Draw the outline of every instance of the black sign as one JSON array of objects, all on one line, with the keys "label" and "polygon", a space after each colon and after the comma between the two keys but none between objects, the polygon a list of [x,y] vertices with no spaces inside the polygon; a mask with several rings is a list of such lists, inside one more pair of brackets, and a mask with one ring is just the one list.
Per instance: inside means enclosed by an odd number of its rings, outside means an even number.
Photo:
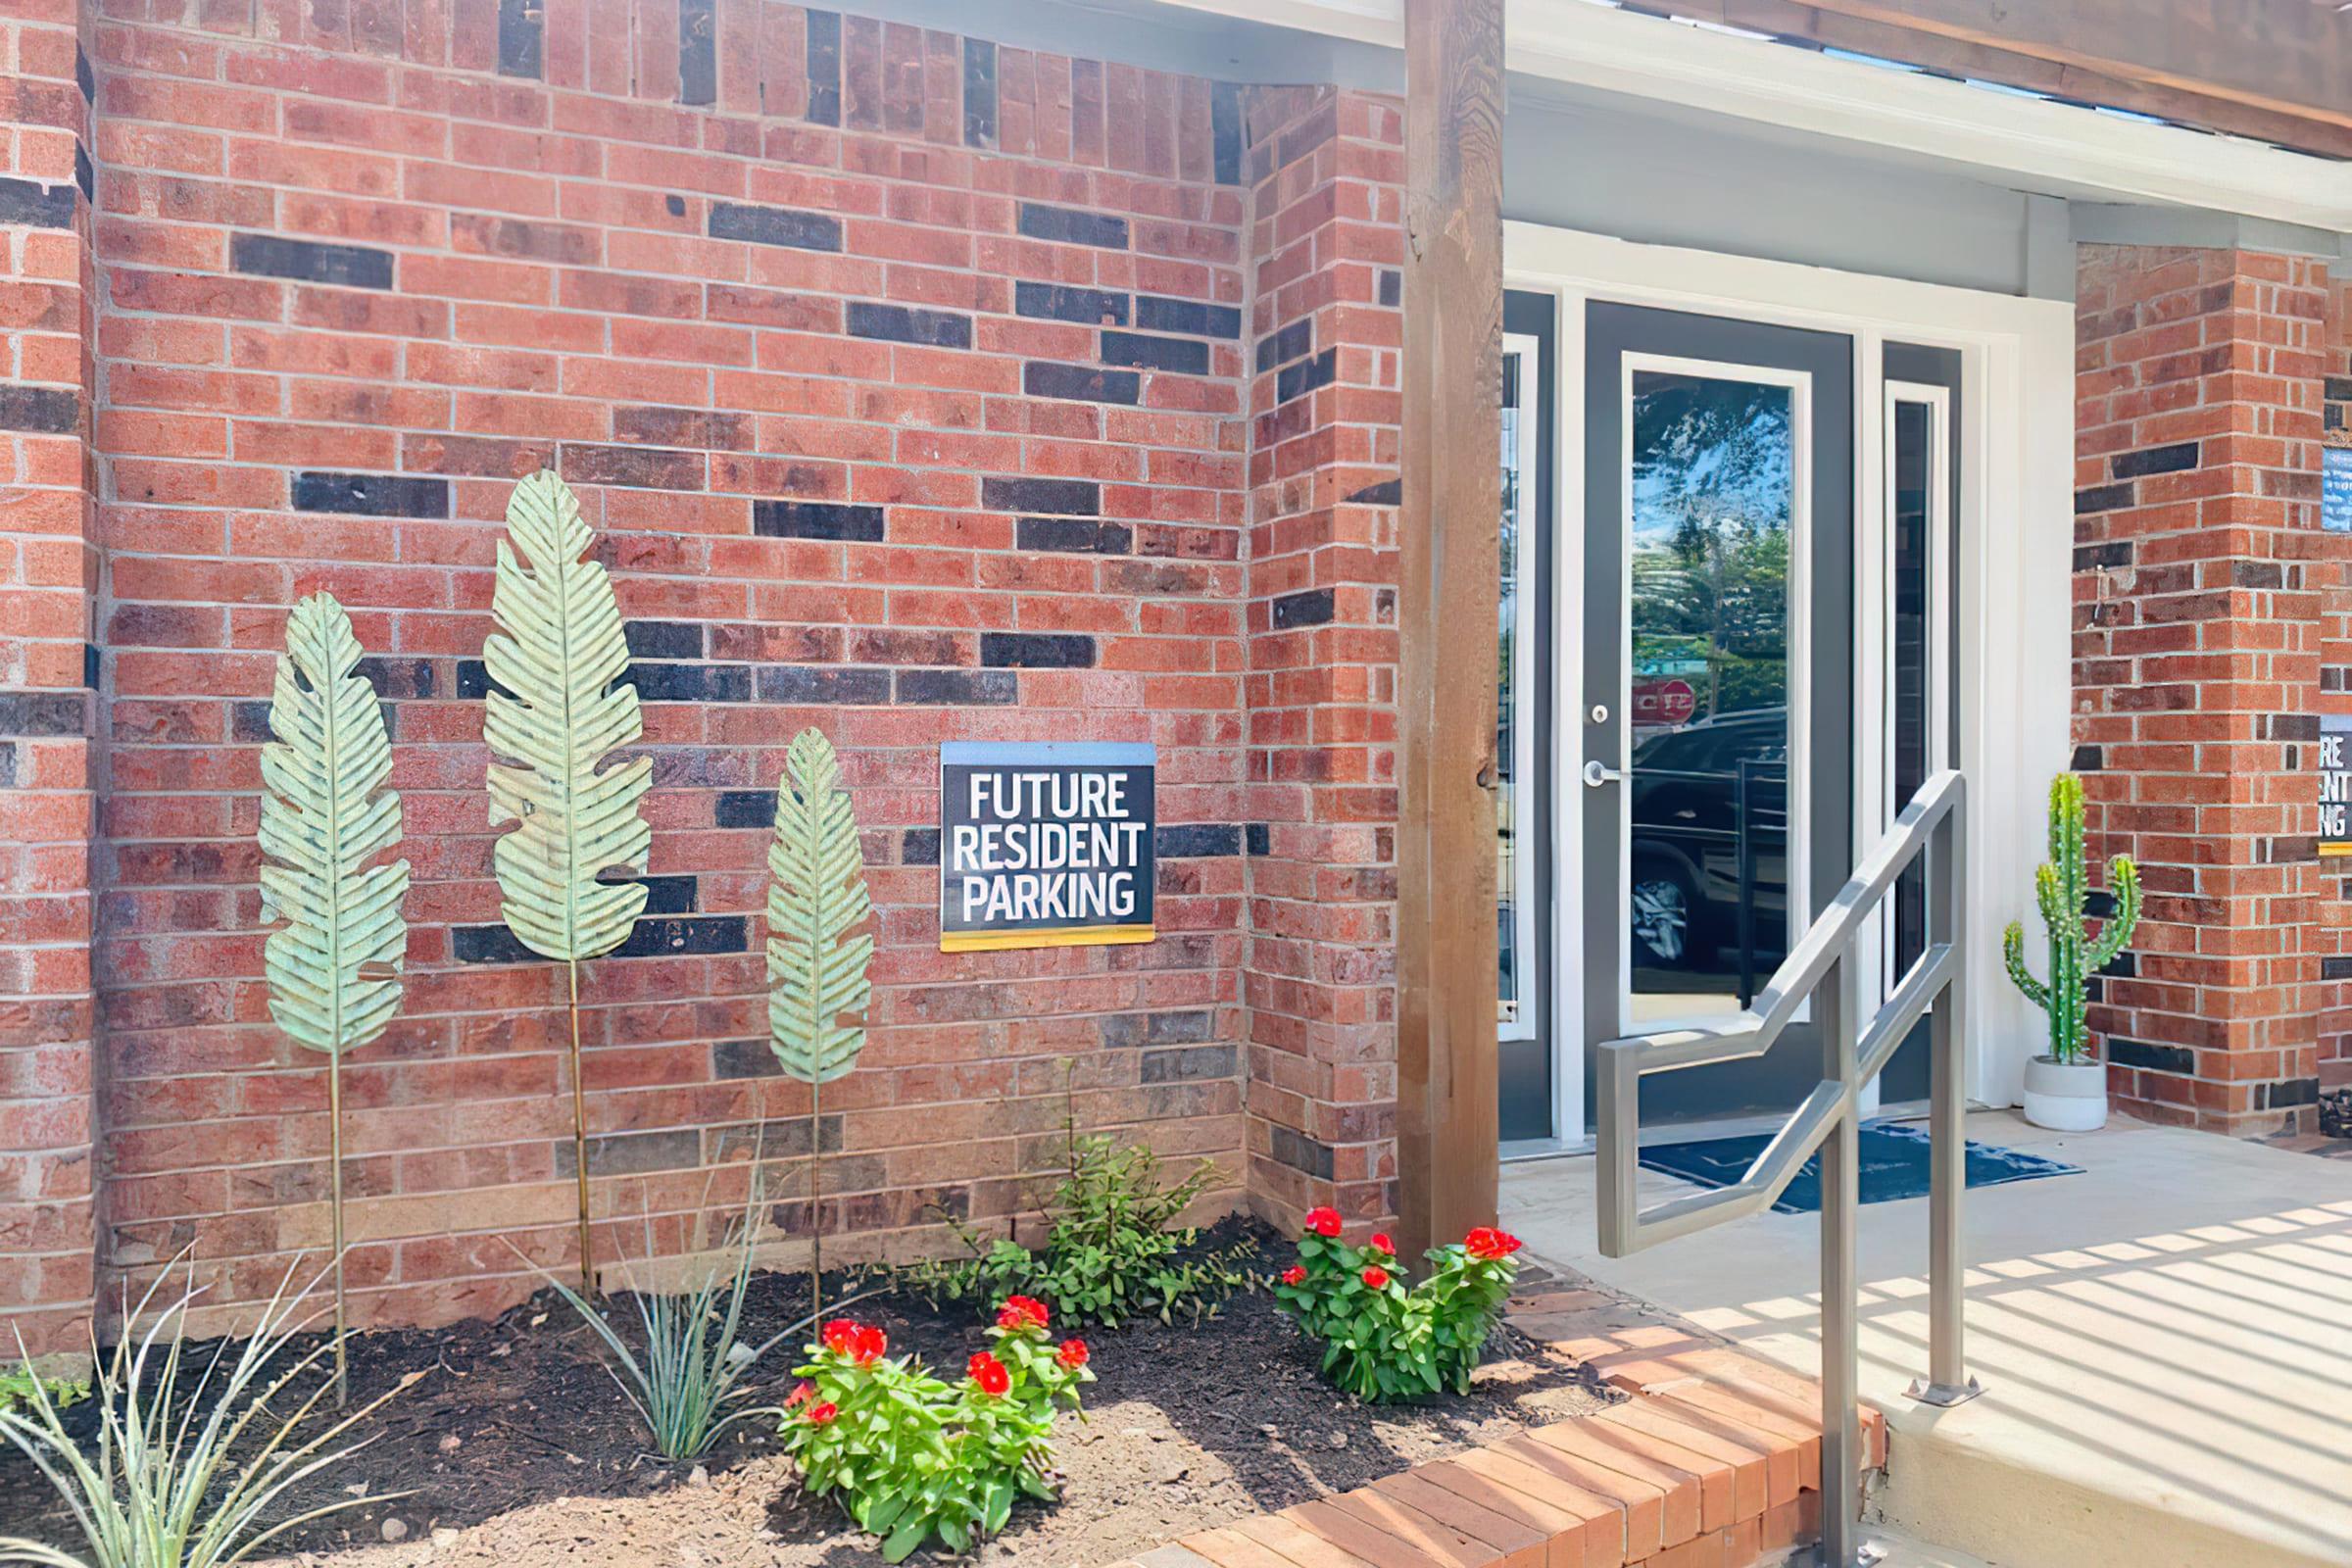
[{"label": "black sign", "polygon": [[1154,749],[1147,745],[946,743],[941,748],[940,918],[942,951],[1151,942],[1153,938]]},{"label": "black sign", "polygon": [[2352,717],[2324,714],[2321,718],[2319,779],[2320,816],[2318,854],[2323,857],[2352,857]]}]

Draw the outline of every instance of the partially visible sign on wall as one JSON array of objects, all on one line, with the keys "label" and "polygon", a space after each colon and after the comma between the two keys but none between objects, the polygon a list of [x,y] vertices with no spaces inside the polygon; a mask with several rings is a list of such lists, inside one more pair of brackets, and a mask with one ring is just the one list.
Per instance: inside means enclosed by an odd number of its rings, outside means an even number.
[{"label": "partially visible sign on wall", "polygon": [[2318,854],[2323,857],[2352,857],[2352,716],[2323,715],[2320,721],[2320,819]]},{"label": "partially visible sign on wall", "polygon": [[2326,531],[2352,532],[2352,447],[2331,446],[2323,449],[2322,523]]},{"label": "partially visible sign on wall", "polygon": [[1155,750],[1150,745],[944,743],[941,749],[940,908],[942,952],[1149,942],[1153,940]]}]

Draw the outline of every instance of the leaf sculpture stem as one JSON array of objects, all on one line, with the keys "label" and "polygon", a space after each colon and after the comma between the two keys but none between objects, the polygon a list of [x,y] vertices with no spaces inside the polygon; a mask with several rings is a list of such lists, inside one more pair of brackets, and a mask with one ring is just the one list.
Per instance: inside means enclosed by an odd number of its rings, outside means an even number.
[{"label": "leaf sculpture stem", "polygon": [[872,912],[851,796],[840,786],[837,755],[822,733],[810,728],[792,740],[777,790],[766,916],[772,1050],[785,1073],[810,1086],[809,1171],[812,1303],[821,1308],[821,1085],[852,1072],[865,1039],[863,1014],[870,998],[869,968],[875,943],[870,932],[858,931]]},{"label": "leaf sculpture stem", "polygon": [[347,1398],[345,1250],[341,1056],[380,1036],[399,1006],[406,935],[400,908],[409,883],[409,863],[369,864],[397,842],[400,830],[399,797],[383,787],[391,770],[390,747],[374,688],[358,669],[363,651],[341,605],[322,593],[301,601],[289,615],[270,711],[272,738],[260,759],[265,786],[259,832],[264,918],[287,921],[264,946],[272,1018],[295,1044],[326,1054],[330,1126],[330,1199],[336,1329],[334,1393],[339,1406]]},{"label": "leaf sculpture stem", "polygon": [[493,854],[506,923],[525,948],[565,964],[582,1294],[594,1295],[579,1009],[578,963],[611,952],[624,941],[648,899],[644,883],[602,881],[608,870],[644,871],[652,833],[639,808],[651,779],[648,757],[604,766],[610,753],[642,739],[642,716],[636,688],[621,680],[630,662],[616,598],[604,565],[589,557],[594,540],[570,489],[543,470],[517,483],[506,513],[510,537],[500,541],[492,611],[499,629],[485,644],[485,741],[498,758],[488,771],[491,822],[519,824],[497,841]]}]

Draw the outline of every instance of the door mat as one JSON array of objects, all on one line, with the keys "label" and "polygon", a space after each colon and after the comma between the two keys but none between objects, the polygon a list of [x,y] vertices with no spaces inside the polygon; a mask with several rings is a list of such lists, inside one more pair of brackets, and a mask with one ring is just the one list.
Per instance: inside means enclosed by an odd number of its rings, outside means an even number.
[{"label": "door mat", "polygon": [[[1924,1128],[1902,1123],[1865,1123],[1859,1131],[1861,1202],[1872,1203],[1926,1197],[1930,1189],[1930,1136]],[[1647,1146],[1640,1151],[1640,1165],[1710,1188],[1725,1188],[1739,1181],[1771,1139],[1761,1134]],[[1976,1188],[2081,1172],[2081,1167],[2001,1147],[1971,1142],[1966,1145],[1966,1186]],[[1821,1208],[1819,1153],[1808,1159],[1772,1207],[1778,1213],[1810,1213]]]}]

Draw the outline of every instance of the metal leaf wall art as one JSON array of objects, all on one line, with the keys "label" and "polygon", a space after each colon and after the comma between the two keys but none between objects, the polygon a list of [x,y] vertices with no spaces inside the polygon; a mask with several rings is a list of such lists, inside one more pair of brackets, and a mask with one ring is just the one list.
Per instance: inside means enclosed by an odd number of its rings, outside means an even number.
[{"label": "metal leaf wall art", "polygon": [[584,1294],[594,1293],[580,1043],[578,965],[621,945],[644,906],[648,892],[642,883],[599,881],[606,871],[645,871],[652,831],[640,812],[653,765],[648,757],[604,766],[609,754],[643,738],[636,688],[616,682],[630,662],[617,602],[605,566],[587,557],[594,539],[570,488],[542,470],[519,481],[509,502],[507,538],[499,543],[492,610],[498,628],[483,649],[489,681],[483,734],[495,760],[488,770],[491,823],[519,823],[495,843],[494,861],[506,923],[524,947],[566,964],[580,1259]]},{"label": "metal leaf wall art", "polygon": [[346,1390],[341,1058],[379,1037],[400,1007],[406,933],[401,907],[410,880],[409,861],[379,859],[401,837],[400,799],[385,786],[393,761],[376,691],[357,670],[363,652],[348,615],[332,595],[320,593],[300,601],[289,616],[269,717],[274,739],[262,749],[263,799],[259,826],[263,917],[286,921],[264,945],[270,1013],[288,1039],[328,1058],[337,1402]]},{"label": "metal leaf wall art", "polygon": [[841,785],[835,748],[822,733],[810,728],[791,741],[776,797],[766,910],[771,1048],[785,1074],[810,1085],[809,1166],[812,1310],[821,1309],[820,1120],[822,1085],[851,1073],[865,1040],[864,1013],[869,1001],[873,936],[861,930],[872,910],[851,796]]}]

